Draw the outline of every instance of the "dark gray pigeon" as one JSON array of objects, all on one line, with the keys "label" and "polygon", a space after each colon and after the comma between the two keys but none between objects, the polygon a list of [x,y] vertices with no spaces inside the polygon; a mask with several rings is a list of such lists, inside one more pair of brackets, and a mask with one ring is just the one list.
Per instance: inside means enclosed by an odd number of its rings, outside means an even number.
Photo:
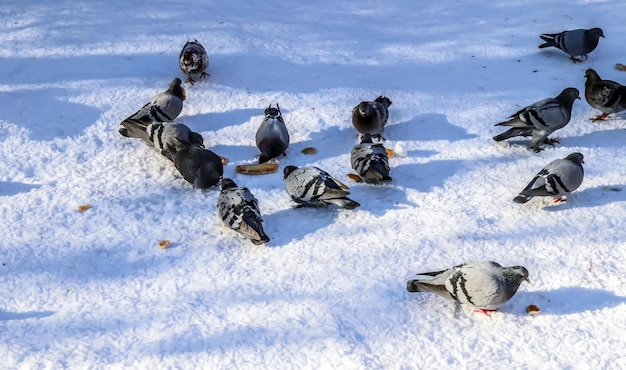
[{"label": "dark gray pigeon", "polygon": [[370,134],[364,134],[360,144],[354,146],[351,152],[351,166],[364,181],[368,183],[376,183],[380,181],[393,181],[389,174],[390,169],[386,150],[381,143],[373,143],[372,138]]},{"label": "dark gray pigeon", "polygon": [[180,52],[179,59],[179,65],[182,72],[188,76],[187,82],[191,84],[209,75],[205,72],[209,65],[208,55],[205,49],[195,38],[193,41],[187,41]]},{"label": "dark gray pigeon", "polygon": [[174,153],[174,164],[185,180],[192,184],[196,188],[203,189],[207,189],[217,184],[223,175],[223,166],[221,157],[210,150],[195,146],[190,146],[177,151],[173,148],[168,149]]},{"label": "dark gray pigeon", "polygon": [[565,88],[557,97],[544,99],[534,103],[522,109],[510,116],[508,120],[497,124],[494,126],[510,126],[511,128],[503,133],[493,137],[494,141],[500,141],[518,136],[532,137],[531,145],[528,147],[536,152],[543,150],[540,145],[544,143],[551,145],[560,141],[557,139],[549,139],[548,136],[557,130],[564,127],[570,121],[572,108],[574,100],[579,99],[579,91],[575,88]]},{"label": "dark gray pigeon", "polygon": [[621,112],[626,110],[626,86],[620,84],[614,81],[601,79],[594,69],[587,69],[585,75],[586,79],[585,86],[585,99],[592,107],[602,112],[602,114],[590,119],[595,122],[606,119],[609,114]]},{"label": "dark gray pigeon", "polygon": [[[142,108],[132,115],[123,120],[121,124],[127,123],[140,125],[141,124],[147,125],[154,122],[171,122],[181,113],[185,96],[185,89],[181,86],[182,82],[179,78],[175,78],[171,82],[167,90],[156,95],[146,104]],[[121,127],[119,133],[125,136],[127,132],[125,127]]]},{"label": "dark gray pigeon", "polygon": [[275,108],[270,104],[268,108],[265,111],[265,117],[256,133],[256,144],[261,152],[259,159],[259,163],[263,163],[284,154],[289,145],[290,137],[277,102]]},{"label": "dark gray pigeon", "polygon": [[356,130],[361,134],[369,133],[373,136],[380,138],[388,119],[388,108],[392,103],[390,99],[384,96],[380,96],[373,101],[363,101],[354,108],[352,114],[352,123]]},{"label": "dark gray pigeon", "polygon": [[265,233],[262,224],[263,220],[259,209],[257,200],[247,187],[238,187],[234,181],[228,178],[221,179],[221,191],[218,197],[217,202],[218,213],[225,225],[249,239],[256,245],[267,243],[270,239]]},{"label": "dark gray pigeon", "polygon": [[284,169],[284,179],[287,192],[293,200],[301,205],[316,207],[334,204],[347,209],[353,209],[361,205],[347,197],[350,193],[349,188],[326,172],[316,167],[311,166],[298,168],[294,166],[286,166]]},{"label": "dark gray pigeon", "polygon": [[549,196],[553,197],[555,202],[565,201],[567,195],[577,189],[582,183],[584,176],[584,171],[582,165],[584,163],[582,154],[576,152],[569,155],[563,159],[558,159],[549,163],[536,175],[519,195],[513,199],[517,203],[525,203],[536,196]]},{"label": "dark gray pigeon", "polygon": [[555,34],[543,34],[539,37],[546,42],[538,46],[540,48],[555,47],[570,55],[570,59],[575,62],[579,62],[583,60],[575,57],[580,56],[586,59],[589,53],[593,51],[597,47],[600,37],[604,38],[603,30],[600,28],[592,28],[590,29],[580,29],[565,31]]},{"label": "dark gray pigeon", "polygon": [[407,281],[407,291],[412,292],[429,292],[473,307],[478,311],[486,314],[490,311],[494,311],[507,302],[515,295],[522,281],[529,281],[529,271],[524,267],[520,266],[504,267],[494,261],[473,261],[442,271],[420,273],[416,275],[430,276],[432,278],[411,280]]},{"label": "dark gray pigeon", "polygon": [[[120,130],[120,134],[129,137],[140,138],[147,144],[153,147],[167,158],[173,161],[175,152],[181,150],[186,147],[193,146],[203,147],[203,137],[198,133],[194,132],[184,124],[172,122],[158,122],[147,124],[135,121],[124,121]],[[174,153],[169,151],[174,149]]]}]

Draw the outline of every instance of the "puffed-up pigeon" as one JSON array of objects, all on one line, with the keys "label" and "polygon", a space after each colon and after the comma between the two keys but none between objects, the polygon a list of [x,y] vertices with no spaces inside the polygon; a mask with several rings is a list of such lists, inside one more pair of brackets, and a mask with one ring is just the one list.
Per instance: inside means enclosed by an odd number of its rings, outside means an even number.
[{"label": "puffed-up pigeon", "polygon": [[580,56],[586,59],[589,53],[593,51],[597,47],[600,37],[604,38],[604,34],[602,28],[592,28],[590,29],[580,29],[565,31],[554,34],[543,34],[539,37],[546,42],[538,46],[540,48],[555,47],[570,55],[570,59],[575,62],[579,62],[583,60],[575,57]]},{"label": "puffed-up pigeon", "polygon": [[355,145],[351,151],[351,166],[364,181],[368,183],[376,183],[380,181],[393,181],[389,174],[390,169],[387,152],[382,143],[373,143],[371,134],[364,134],[360,144]]},{"label": "puffed-up pigeon", "polygon": [[[171,122],[181,113],[185,96],[185,90],[181,85],[182,81],[178,78],[174,78],[171,82],[167,90],[156,95],[146,104],[142,108],[132,115],[123,120],[121,124],[128,123],[142,124],[147,125],[154,122]],[[127,132],[125,127],[120,127],[120,134],[127,136]]]},{"label": "puffed-up pigeon", "polygon": [[586,79],[585,84],[585,99],[592,107],[602,112],[602,114],[590,120],[595,121],[605,120],[609,114],[621,112],[626,110],[626,86],[620,84],[614,81],[601,79],[595,70],[588,68],[585,74]]},{"label": "puffed-up pigeon", "polygon": [[223,175],[223,165],[221,157],[209,150],[196,146],[190,146],[177,151],[172,148],[168,149],[174,154],[174,162],[175,166],[179,171],[185,180],[192,184],[195,188],[202,189],[207,189],[217,184]]},{"label": "puffed-up pigeon", "polygon": [[315,207],[324,206],[328,204],[334,204],[347,209],[353,209],[361,205],[347,197],[350,193],[347,186],[336,179],[326,172],[314,166],[304,167],[299,168],[291,165],[284,168],[284,179],[287,192],[293,200],[301,205]]},{"label": "puffed-up pigeon", "polygon": [[576,152],[569,155],[563,159],[557,159],[547,164],[530,182],[518,196],[513,199],[516,203],[525,203],[535,196],[549,196],[553,197],[555,202],[565,201],[567,195],[577,189],[582,183],[584,176],[584,171],[582,165],[584,163],[582,154]]},{"label": "puffed-up pigeon", "polygon": [[[203,139],[201,135],[193,131],[187,126],[181,123],[169,122],[158,122],[147,124],[135,121],[124,121],[120,130],[121,134],[128,137],[133,137],[142,139],[145,143],[154,148],[167,158],[173,161],[175,152],[181,150],[186,147],[193,146],[203,147]],[[174,153],[169,151],[174,149]]]},{"label": "puffed-up pigeon", "polygon": [[420,273],[416,275],[430,276],[432,278],[409,280],[406,288],[410,292],[429,292],[470,306],[483,313],[496,310],[512,298],[517,291],[522,281],[529,281],[529,271],[524,267],[520,266],[504,267],[494,261],[473,261],[445,270],[433,272]]},{"label": "puffed-up pigeon", "polygon": [[259,209],[257,200],[247,187],[240,187],[232,180],[224,177],[221,181],[221,191],[217,200],[217,207],[219,216],[225,225],[249,239],[256,245],[269,242],[270,238],[265,234],[262,223],[263,220]]},{"label": "puffed-up pigeon", "polygon": [[289,134],[281,113],[278,103],[276,103],[276,107],[269,106],[265,111],[265,117],[258,129],[255,137],[257,146],[261,153],[259,157],[259,163],[263,163],[282,155],[289,146],[290,139]]},{"label": "puffed-up pigeon", "polygon": [[189,77],[186,81],[192,84],[197,81],[209,75],[205,72],[209,65],[209,60],[208,55],[205,49],[195,38],[193,41],[187,41],[180,52],[179,59],[179,64],[181,71]]},{"label": "puffed-up pigeon", "polygon": [[356,106],[352,112],[352,123],[355,128],[360,134],[364,134],[368,133],[376,137],[381,137],[381,134],[388,120],[389,113],[388,108],[392,103],[390,99],[384,96],[380,96],[373,101],[363,101]]},{"label": "puffed-up pigeon", "polygon": [[575,99],[580,99],[578,89],[569,87],[563,90],[559,95],[554,98],[548,98],[534,103],[522,109],[510,116],[508,120],[497,124],[494,126],[510,126],[511,128],[503,133],[493,137],[494,141],[500,141],[518,136],[531,136],[532,138],[530,147],[528,148],[538,152],[544,149],[539,145],[543,143],[553,145],[559,139],[549,139],[548,136],[557,130],[564,127],[570,121],[573,103]]}]

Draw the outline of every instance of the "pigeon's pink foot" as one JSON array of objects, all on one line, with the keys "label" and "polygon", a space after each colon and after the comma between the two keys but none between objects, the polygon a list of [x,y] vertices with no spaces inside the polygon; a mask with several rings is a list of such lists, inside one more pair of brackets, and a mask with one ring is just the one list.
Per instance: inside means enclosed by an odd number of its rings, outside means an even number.
[{"label": "pigeon's pink foot", "polygon": [[589,119],[593,122],[603,121],[607,118],[608,114],[607,113],[603,113],[603,114],[597,116]]},{"label": "pigeon's pink foot", "polygon": [[490,317],[491,313],[495,312],[496,310],[477,309],[476,309],[474,312],[479,313],[481,313],[489,317]]}]

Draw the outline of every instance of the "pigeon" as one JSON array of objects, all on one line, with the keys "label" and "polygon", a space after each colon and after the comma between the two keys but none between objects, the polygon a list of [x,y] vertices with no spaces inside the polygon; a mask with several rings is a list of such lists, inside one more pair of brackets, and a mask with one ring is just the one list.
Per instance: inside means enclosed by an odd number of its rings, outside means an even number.
[{"label": "pigeon", "polygon": [[128,121],[122,122],[124,136],[139,138],[149,145],[153,147],[169,160],[173,161],[175,152],[187,147],[194,146],[204,147],[202,136],[198,133],[194,132],[184,124],[172,122],[158,122],[146,124],[142,122]]},{"label": "pigeon", "polygon": [[146,126],[154,122],[171,122],[181,113],[185,96],[185,90],[181,85],[182,81],[178,78],[174,78],[171,82],[167,90],[156,95],[138,111],[121,122],[122,126],[119,130],[120,134],[124,136],[129,136],[128,129],[125,124],[133,124]]},{"label": "pigeon", "polygon": [[208,68],[209,62],[208,55],[205,49],[195,38],[193,41],[187,41],[180,52],[179,59],[179,65],[182,72],[188,76],[187,82],[191,84],[209,75],[204,71]]},{"label": "pigeon", "polygon": [[287,192],[293,200],[303,206],[319,207],[329,204],[334,204],[347,209],[353,209],[361,205],[347,197],[350,193],[349,188],[326,172],[314,166],[305,167],[297,168],[299,167],[289,165],[284,168],[284,179]]},{"label": "pigeon", "polygon": [[223,175],[223,166],[221,157],[209,150],[196,146],[190,146],[177,151],[176,149],[170,147],[167,149],[174,153],[174,162],[175,166],[179,171],[185,180],[192,184],[195,188],[202,189],[207,189],[217,184]]},{"label": "pigeon", "polygon": [[555,202],[565,201],[567,195],[577,189],[582,183],[584,176],[584,171],[582,165],[584,163],[582,154],[576,152],[569,155],[563,159],[558,159],[549,163],[536,175],[519,195],[513,199],[517,203],[525,203],[535,196],[552,196]]},{"label": "pigeon", "polygon": [[393,180],[389,175],[390,170],[387,152],[383,145],[379,143],[373,144],[371,134],[364,134],[360,144],[355,145],[351,152],[351,166],[364,181],[368,183],[376,183],[380,181],[388,182]]},{"label": "pigeon", "polygon": [[251,240],[256,245],[269,242],[270,238],[265,234],[262,224],[262,217],[259,209],[257,200],[247,187],[238,187],[234,181],[228,178],[221,179],[221,191],[217,200],[217,206],[219,215],[225,225]]},{"label": "pigeon", "polygon": [[585,99],[592,107],[602,112],[602,114],[590,120],[594,122],[606,119],[609,114],[621,112],[626,110],[626,86],[610,80],[604,80],[592,69],[587,69],[585,75],[586,79],[585,86]]},{"label": "pigeon", "polygon": [[474,307],[476,311],[487,314],[498,309],[513,297],[517,291],[522,281],[529,281],[529,271],[524,267],[520,266],[504,267],[494,261],[473,261],[442,271],[420,273],[416,275],[432,276],[431,278],[410,280],[407,283],[407,291],[412,292],[429,292]]},{"label": "pigeon", "polygon": [[256,133],[256,144],[261,152],[259,159],[259,163],[264,163],[283,154],[289,145],[290,138],[277,102],[275,108],[270,105],[265,111],[265,117]]},{"label": "pigeon", "polygon": [[368,133],[379,138],[382,138],[381,134],[388,119],[388,108],[392,103],[390,99],[384,96],[380,96],[373,101],[363,101],[354,108],[352,114],[352,123],[355,128],[360,134],[364,134]]},{"label": "pigeon", "polygon": [[569,87],[563,90],[557,97],[544,99],[534,103],[524,108],[510,116],[508,120],[497,124],[494,126],[511,126],[512,128],[503,133],[493,137],[494,141],[500,141],[518,136],[533,136],[530,147],[528,148],[538,152],[544,149],[539,144],[545,143],[551,145],[560,141],[557,139],[549,139],[548,136],[557,130],[564,127],[570,120],[573,103],[575,99],[580,99],[578,89]]},{"label": "pigeon", "polygon": [[586,59],[589,53],[593,51],[597,47],[600,37],[604,38],[603,30],[600,28],[592,28],[587,30],[583,29],[579,29],[561,32],[556,34],[543,34],[539,36],[546,43],[540,44],[538,48],[555,47],[570,55],[570,59],[575,62],[581,62],[582,60],[575,57],[577,56],[581,56]]}]

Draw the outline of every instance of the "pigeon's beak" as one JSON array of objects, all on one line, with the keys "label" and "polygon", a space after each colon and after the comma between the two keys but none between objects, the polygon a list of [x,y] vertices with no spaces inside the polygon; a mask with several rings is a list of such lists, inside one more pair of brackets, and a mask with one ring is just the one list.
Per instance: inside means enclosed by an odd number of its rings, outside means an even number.
[{"label": "pigeon's beak", "polygon": [[529,277],[524,278],[525,281],[530,284],[531,283]]}]

